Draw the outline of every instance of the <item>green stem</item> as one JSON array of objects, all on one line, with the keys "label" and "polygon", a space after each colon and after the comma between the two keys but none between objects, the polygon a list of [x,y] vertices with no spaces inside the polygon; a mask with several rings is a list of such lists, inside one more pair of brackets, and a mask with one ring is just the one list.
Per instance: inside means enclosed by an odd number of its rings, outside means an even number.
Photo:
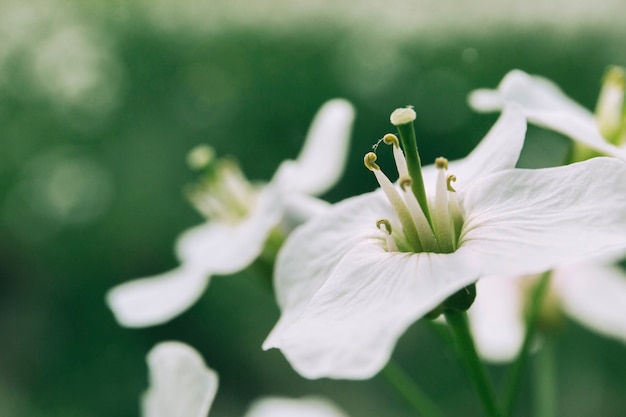
[{"label": "green stem", "polygon": [[397,365],[394,361],[390,360],[387,365],[383,370],[383,374],[387,380],[397,391],[401,395],[413,406],[418,413],[425,417],[446,417],[443,413],[426,395],[420,388],[401,367]]},{"label": "green stem", "polygon": [[537,322],[549,283],[551,272],[545,272],[536,284],[531,294],[530,303],[526,318],[526,331],[524,341],[519,353],[505,381],[503,408],[506,416],[511,416],[519,393],[525,367],[528,361],[529,352],[533,343],[537,329]]},{"label": "green stem", "polygon": [[455,336],[458,346],[460,355],[464,361],[473,383],[486,413],[489,417],[500,417],[501,415],[498,409],[493,387],[487,373],[486,369],[479,358],[470,332],[466,314],[465,312],[449,311],[445,312],[446,321],[450,326]]},{"label": "green stem", "polygon": [[409,174],[411,178],[411,188],[418,201],[427,220],[432,228],[432,223],[422,174],[420,157],[418,151],[414,125],[413,122],[397,126],[398,131],[400,136]]},{"label": "green stem", "polygon": [[536,355],[533,368],[534,384],[534,411],[533,416],[538,417],[552,417],[556,416],[556,406],[555,402],[556,396],[555,388],[556,384],[554,357],[554,347],[552,341],[546,340],[540,351]]}]

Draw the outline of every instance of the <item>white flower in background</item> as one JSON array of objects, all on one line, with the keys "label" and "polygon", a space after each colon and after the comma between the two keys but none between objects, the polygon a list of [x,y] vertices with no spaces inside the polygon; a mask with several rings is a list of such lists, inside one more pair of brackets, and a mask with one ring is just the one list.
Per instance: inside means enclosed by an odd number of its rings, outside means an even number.
[{"label": "white flower in background", "polygon": [[202,148],[191,153],[189,164],[206,167],[206,178],[190,191],[190,198],[199,211],[208,218],[205,223],[185,231],[176,242],[176,254],[182,264],[177,268],[159,275],[123,283],[108,292],[106,299],[120,325],[131,327],[150,326],[168,321],[187,309],[198,299],[205,289],[212,274],[232,274],[249,266],[262,252],[269,237],[277,233],[281,236],[291,228],[325,208],[328,204],[313,197],[327,191],[340,177],[345,163],[354,111],[350,103],[341,99],[334,99],[323,105],[314,119],[301,152],[296,159],[283,162],[268,184],[250,184],[234,162],[229,160],[214,161],[210,149]]},{"label": "white flower in background", "polygon": [[531,76],[520,70],[513,70],[506,75],[495,90],[479,89],[472,92],[469,97],[469,104],[477,111],[489,112],[501,110],[506,103],[517,103],[523,110],[529,122],[558,132],[603,154],[626,159],[626,113],[624,113],[624,90],[626,82],[624,70],[618,67],[612,67],[607,73],[599,98],[595,115],[565,95],[559,87],[548,79],[538,76]]},{"label": "white flower in background", "polygon": [[[207,367],[199,354],[188,345],[178,342],[161,342],[150,351],[147,358],[150,376],[150,386],[142,399],[142,417],[207,417],[218,387],[218,377],[214,370]],[[251,407],[244,417],[348,417],[326,400],[312,397],[299,399],[276,398],[270,397],[257,400]]]},{"label": "white flower in background", "polygon": [[[626,343],[626,278],[623,270],[619,267],[605,263],[575,262],[560,266],[552,272],[544,303],[539,320],[550,325],[558,324],[563,313],[569,316],[588,328],[606,336],[615,338]],[[525,333],[525,313],[532,287],[536,282],[537,276],[494,276],[481,279],[477,284],[477,296],[472,308],[468,311],[471,329],[480,355],[491,362],[507,362],[513,360],[521,348]]]},{"label": "white flower in background", "polygon": [[[467,158],[447,164],[442,158],[422,172],[432,225],[426,219],[426,210],[420,210],[419,192],[412,192],[412,186],[419,181],[419,172],[411,168],[416,155],[405,148],[406,162],[393,134],[385,137],[393,147],[400,179],[395,187],[374,162],[375,156],[368,154],[365,161],[381,185],[381,190],[344,200],[295,230],[283,245],[278,257],[275,272],[275,288],[282,315],[263,345],[264,349],[279,348],[298,373],[307,378],[325,377],[359,379],[371,377],[388,361],[397,340],[413,322],[437,308],[454,308],[446,298],[484,276],[539,273],[563,262],[586,257],[606,250],[626,247],[626,181],[626,162],[610,158],[599,158],[563,167],[535,170],[513,169],[522,147],[526,125],[524,117],[516,107],[507,107],[488,135]],[[391,119],[403,133],[415,115],[403,108],[399,116],[395,111]],[[446,175],[446,167],[454,176]]]},{"label": "white flower in background", "polygon": [[[594,115],[566,96],[557,86],[547,79],[515,70],[506,75],[496,90],[476,90],[470,96],[470,104],[476,109],[482,111],[498,110],[506,102],[514,102],[521,106],[530,121],[564,134],[598,152],[622,158],[626,155],[626,115],[624,105],[624,92],[626,85],[626,76],[622,68],[612,66],[606,74]],[[626,342],[626,312],[623,308],[626,304],[626,275],[623,269],[617,266],[611,266],[606,256],[600,261],[560,265],[552,272],[546,305],[542,311],[551,315],[540,319],[553,320],[563,313],[597,332]],[[529,301],[530,291],[537,277],[532,276],[489,277],[477,282],[477,299],[469,311],[470,323],[479,352],[484,358],[493,362],[505,362],[514,359],[522,346],[525,330],[524,312]],[[574,160],[585,155],[585,151],[573,154]],[[620,257],[624,252],[617,252],[616,257]],[[624,211],[624,206],[615,209]]]}]

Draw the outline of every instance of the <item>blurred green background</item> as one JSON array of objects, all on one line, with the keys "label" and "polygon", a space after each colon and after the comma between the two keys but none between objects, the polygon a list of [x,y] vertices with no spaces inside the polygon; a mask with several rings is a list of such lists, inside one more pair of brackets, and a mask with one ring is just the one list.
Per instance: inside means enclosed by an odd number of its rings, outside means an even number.
[{"label": "blurred green background", "polygon": [[[202,221],[183,196],[181,188],[195,178],[185,165],[186,152],[195,145],[208,142],[222,155],[235,155],[249,179],[268,180],[281,161],[297,155],[315,110],[327,99],[343,96],[355,104],[357,115],[346,176],[325,198],[331,202],[376,188],[375,180],[362,165],[362,156],[379,137],[391,130],[387,117],[395,107],[414,104],[423,161],[442,155],[454,160],[466,154],[487,131],[497,116],[474,114],[465,103],[468,92],[477,87],[495,87],[505,73],[515,68],[550,77],[581,104],[593,109],[604,69],[611,64],[626,65],[625,30],[618,18],[626,13],[606,0],[589,9],[563,1],[525,6],[496,2],[432,4],[428,2],[242,2],[132,2],[0,1],[0,416],[122,417],[139,415],[138,398],[147,385],[146,353],[158,341],[175,339],[190,343],[220,375],[221,383],[211,416],[242,416],[249,402],[262,395],[326,395],[353,416],[408,416],[414,414],[380,376],[368,381],[306,381],[294,373],[278,351],[261,352],[260,345],[278,317],[278,309],[255,268],[229,277],[215,277],[204,296],[191,310],[165,325],[139,330],[120,329],[103,302],[106,290],[129,279],[159,273],[177,265],[171,247],[178,232]],[[623,344],[590,333],[572,322],[564,322],[558,341],[558,415],[623,416],[626,405],[626,350]],[[451,352],[424,326],[417,322],[401,340],[394,356],[451,416],[480,416],[480,406]],[[569,140],[536,128],[530,128],[520,166],[533,167],[559,165],[568,150]],[[530,394],[523,392],[519,415],[529,415]],[[503,368],[493,367],[497,382]]]}]

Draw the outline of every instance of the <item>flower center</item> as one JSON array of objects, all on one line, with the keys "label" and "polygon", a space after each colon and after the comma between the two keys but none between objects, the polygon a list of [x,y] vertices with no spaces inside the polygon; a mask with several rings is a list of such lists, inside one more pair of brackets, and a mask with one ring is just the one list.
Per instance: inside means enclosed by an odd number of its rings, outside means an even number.
[{"label": "flower center", "polygon": [[216,158],[213,148],[206,145],[201,145],[191,150],[188,156],[188,165],[193,169],[201,172],[200,176],[194,183],[187,186],[185,190],[186,195],[198,212],[208,219],[232,224],[236,224],[248,214],[256,199],[258,193],[254,186],[247,180],[236,161],[230,158]]},{"label": "flower center", "polygon": [[392,146],[394,158],[399,177],[396,187],[376,164],[377,155],[373,152],[367,153],[364,158],[364,164],[375,176],[383,192],[393,208],[401,226],[401,231],[392,230],[390,219],[382,219],[377,222],[377,227],[384,232],[388,251],[396,251],[449,253],[456,250],[463,221],[462,211],[456,197],[456,191],[451,184],[457,177],[447,174],[448,162],[446,158],[437,158],[435,165],[438,172],[434,189],[434,197],[429,199],[424,186],[419,156],[415,142],[413,123],[415,119],[415,112],[409,108],[395,110],[391,117],[392,122],[398,127],[406,154],[400,146],[400,142],[394,134],[387,134],[379,141]]}]

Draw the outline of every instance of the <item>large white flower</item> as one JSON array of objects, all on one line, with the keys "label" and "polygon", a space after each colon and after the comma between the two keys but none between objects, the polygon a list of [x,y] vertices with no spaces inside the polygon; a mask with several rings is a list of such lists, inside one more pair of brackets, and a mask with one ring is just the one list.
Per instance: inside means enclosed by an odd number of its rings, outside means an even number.
[{"label": "large white flower", "polygon": [[[218,377],[214,370],[207,367],[199,354],[188,345],[178,342],[161,342],[150,351],[147,358],[150,374],[150,386],[142,399],[142,417],[207,417],[218,387]],[[299,399],[292,399],[276,397],[268,397],[255,401],[244,417],[348,417],[328,401],[315,397],[307,397]]]},{"label": "large white flower", "polygon": [[[329,377],[357,379],[371,377],[386,364],[397,340],[413,322],[441,305],[451,295],[482,277],[495,274],[512,275],[539,273],[563,262],[626,246],[626,162],[610,158],[600,158],[564,167],[536,170],[513,169],[522,147],[526,125],[521,110],[507,107],[499,120],[479,146],[466,159],[450,163],[447,169],[457,177],[453,190],[444,160],[424,169],[423,175],[433,227],[424,220],[425,215],[409,186],[417,182],[415,173],[407,180],[408,170],[398,146],[394,145],[401,187],[394,187],[368,156],[366,162],[381,184],[381,190],[344,200],[294,231],[279,252],[275,273],[275,288],[282,315],[262,347],[279,348],[298,373],[307,378]],[[394,125],[404,126],[410,118],[395,117]]]},{"label": "large white flower", "polygon": [[[469,99],[471,105],[478,111],[497,111],[506,103],[517,103],[524,111],[530,121],[561,133],[601,153],[623,158],[626,154],[624,146],[616,147],[625,140],[626,120],[624,110],[625,73],[623,69],[613,66],[607,73],[594,115],[564,94],[554,83],[542,77],[529,75],[519,70],[510,71],[503,79],[496,90],[481,89],[473,92]],[[626,341],[626,313],[622,308],[626,299],[626,275],[622,269],[616,266],[610,266],[607,257],[600,261],[560,265],[552,272],[547,301],[551,314],[565,313],[591,329],[605,335]],[[530,290],[538,277],[530,276],[490,277],[483,279],[477,284],[478,296],[469,313],[471,327],[480,353],[485,359],[495,362],[511,361],[522,347],[525,329],[524,314],[529,301]],[[615,257],[620,257],[624,253],[618,252]]]},{"label": "large white flower", "polygon": [[615,145],[626,138],[620,137],[624,132],[623,120],[624,86],[623,73],[609,73],[599,98],[596,115],[571,99],[553,82],[540,76],[532,76],[520,70],[513,70],[506,75],[495,90],[487,89],[479,89],[472,92],[469,97],[469,103],[477,111],[489,112],[501,110],[506,103],[517,103],[523,110],[529,122],[558,132],[603,154],[626,159],[626,149]]},{"label": "large white flower", "polygon": [[[245,268],[260,255],[270,234],[278,230],[283,233],[326,207],[326,203],[311,196],[323,194],[340,178],[345,162],[354,112],[350,103],[341,99],[334,99],[324,104],[317,114],[309,130],[303,149],[296,159],[283,162],[269,184],[250,184],[232,161],[224,160],[209,166],[211,175],[206,182],[189,191],[192,201],[207,218],[205,223],[184,232],[176,242],[176,253],[181,263],[180,267],[159,275],[127,282],[111,289],[105,298],[119,323],[129,327],[150,326],[168,321],[187,309],[199,298],[208,284],[211,274],[232,274]],[[202,165],[212,160],[207,149],[192,154],[191,163]]]}]

